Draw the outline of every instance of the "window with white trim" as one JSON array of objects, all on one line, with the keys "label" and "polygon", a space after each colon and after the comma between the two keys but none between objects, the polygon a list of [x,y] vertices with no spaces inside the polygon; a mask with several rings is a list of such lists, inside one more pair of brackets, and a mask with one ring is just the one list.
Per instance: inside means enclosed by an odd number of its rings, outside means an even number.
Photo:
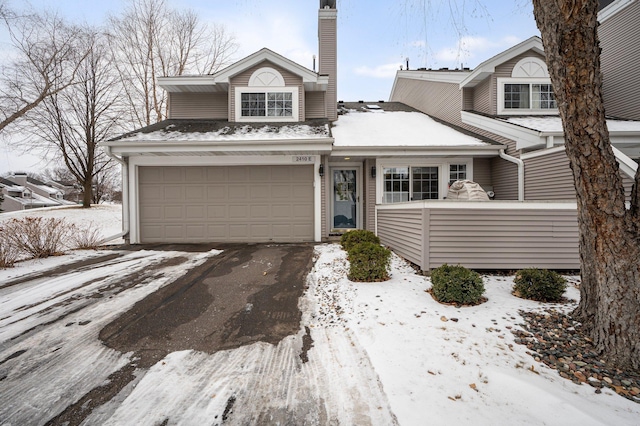
[{"label": "window with white trim", "polygon": [[525,57],[514,66],[510,78],[497,78],[498,92],[498,114],[552,114],[557,112],[557,106],[547,67],[542,59],[535,57]]},{"label": "window with white trim", "polygon": [[458,180],[467,180],[467,164],[450,164],[449,169],[449,185]]},{"label": "window with white trim", "polygon": [[387,167],[383,168],[383,203],[392,203],[433,199],[439,199],[439,166],[430,166],[428,167]]},{"label": "window with white trim", "polygon": [[261,92],[257,93],[250,92],[241,94],[241,117],[293,117],[293,96],[291,92]]},{"label": "window with white trim", "polygon": [[298,121],[298,94],[299,88],[295,86],[285,86],[285,81],[279,71],[270,67],[261,67],[250,76],[248,87],[235,87],[235,111],[236,121]]}]

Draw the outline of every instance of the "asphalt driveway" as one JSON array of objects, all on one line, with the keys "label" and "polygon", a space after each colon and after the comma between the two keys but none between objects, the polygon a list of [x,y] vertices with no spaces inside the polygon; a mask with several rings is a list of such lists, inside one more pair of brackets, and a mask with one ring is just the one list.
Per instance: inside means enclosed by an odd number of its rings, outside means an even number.
[{"label": "asphalt driveway", "polygon": [[[306,278],[313,265],[313,246],[302,244],[205,245],[179,245],[145,246],[99,253],[92,257],[0,285],[0,424],[329,424],[393,424],[392,414],[381,414],[386,400],[366,357],[349,336],[334,330],[310,330],[304,319]],[[345,401],[331,401],[331,386],[347,386],[355,374],[371,383],[370,389],[358,390]],[[348,414],[339,414],[351,405]]]}]

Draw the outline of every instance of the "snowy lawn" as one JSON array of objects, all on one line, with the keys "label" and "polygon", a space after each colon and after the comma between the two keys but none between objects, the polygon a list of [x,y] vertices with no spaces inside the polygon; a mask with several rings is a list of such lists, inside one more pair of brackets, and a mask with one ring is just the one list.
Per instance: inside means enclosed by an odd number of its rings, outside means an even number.
[{"label": "snowy lawn", "polygon": [[[488,302],[478,306],[458,308],[439,304],[425,291],[431,286],[429,278],[418,275],[403,261],[394,255],[392,263],[392,280],[379,283],[352,283],[346,277],[348,266],[345,252],[337,245],[317,246],[319,256],[312,277],[312,291],[319,303],[314,316],[315,327],[337,327],[350,330],[367,353],[388,398],[392,410],[401,425],[496,425],[500,424],[535,425],[636,425],[640,416],[640,406],[606,389],[599,396],[589,385],[578,385],[560,377],[556,371],[534,361],[525,347],[514,343],[514,337],[510,330],[519,328],[523,321],[518,310],[541,311],[551,306],[566,311],[576,306],[547,304],[519,299],[511,295],[513,276],[483,276]],[[565,296],[577,301],[580,291],[570,285]]]},{"label": "snowy lawn", "polygon": [[[478,306],[459,308],[437,304],[426,291],[430,286],[429,278],[418,275],[394,254],[391,280],[379,283],[355,283],[348,281],[346,254],[337,244],[325,244],[316,246],[316,263],[308,278],[309,287],[299,304],[303,316],[299,332],[276,345],[260,343],[213,354],[190,351],[174,352],[148,370],[136,369],[136,378],[113,399],[95,409],[86,424],[159,424],[170,418],[169,424],[191,424],[223,415],[232,398],[237,398],[235,413],[229,413],[228,425],[272,418],[280,414],[301,424],[385,425],[504,425],[636,425],[640,416],[640,406],[604,388],[599,396],[589,385],[577,385],[560,377],[556,371],[534,361],[524,346],[515,344],[511,330],[522,328],[519,310],[542,311],[550,306],[568,312],[574,305],[553,305],[519,299],[511,295],[512,276],[484,276],[487,302]],[[131,362],[132,354],[122,354],[104,346],[97,338],[100,328],[141,299],[216,253],[195,254],[145,251],[128,253],[123,259],[77,276],[60,277],[40,284],[1,287],[9,280],[109,252],[105,251],[77,251],[53,258],[20,262],[16,267],[0,271],[0,356],[3,387],[0,393],[4,415],[22,410],[17,418],[44,421],[97,386],[104,384],[109,375]],[[71,208],[42,211],[42,216],[64,217],[75,223],[92,220],[103,227],[106,236],[120,231],[120,206],[101,206],[87,210]],[[185,256],[186,264],[165,267],[160,273],[144,278],[147,265],[166,261],[172,256]],[[59,316],[64,319],[11,343],[11,338]],[[300,353],[305,335],[314,340],[307,350],[308,362],[301,362]],[[145,280],[130,287],[114,286],[128,276]],[[565,296],[576,301],[580,293],[570,285]],[[96,300],[92,295],[109,288],[113,295]],[[304,417],[305,411],[325,413],[326,417]],[[272,417],[257,417],[268,407]],[[1,220],[15,215],[0,215]]]}]

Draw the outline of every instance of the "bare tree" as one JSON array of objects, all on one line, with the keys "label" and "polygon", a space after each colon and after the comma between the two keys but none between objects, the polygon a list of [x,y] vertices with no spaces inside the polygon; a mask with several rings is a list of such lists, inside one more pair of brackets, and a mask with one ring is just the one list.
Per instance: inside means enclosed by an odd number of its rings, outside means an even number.
[{"label": "bare tree", "polygon": [[182,75],[189,73],[213,73],[228,62],[237,49],[234,39],[226,31],[223,26],[217,25],[208,26],[200,21],[195,12],[188,10],[184,11],[170,10],[164,0],[131,0],[127,9],[121,15],[108,19],[111,30],[110,41],[115,63],[125,88],[125,96],[129,105],[128,111],[132,124],[136,127],[142,127],[162,120],[166,117],[168,108],[166,93],[157,86],[156,77]]},{"label": "bare tree", "polygon": [[566,153],[569,158],[577,194],[582,284],[580,304],[574,313],[589,330],[596,346],[608,360],[621,367],[640,369],[640,262],[640,168],[636,173],[631,196],[631,208],[626,210],[624,190],[617,164],[611,146],[606,120],[602,92],[602,77],[600,67],[600,50],[597,32],[598,0],[533,0],[535,17],[542,36],[547,61],[564,129]]},{"label": "bare tree", "polygon": [[106,39],[102,34],[94,30],[86,28],[82,32],[82,36],[76,39],[76,55],[81,59],[76,68],[77,83],[67,87],[43,100],[42,104],[28,119],[22,130],[35,138],[29,140],[32,147],[47,150],[61,161],[74,178],[83,188],[83,207],[91,207],[93,184],[96,177],[114,165],[98,146],[100,142],[109,139],[121,131],[119,124],[122,119],[119,108],[121,89],[120,80],[112,64]]},{"label": "bare tree", "polygon": [[0,3],[0,19],[7,30],[12,48],[5,52],[4,64],[0,69],[0,131],[32,110],[49,97],[58,93],[74,83],[78,62],[74,45],[75,41],[79,35],[79,29],[65,23],[59,16],[49,13],[36,13],[32,12],[22,15],[18,15],[7,8],[5,3]]}]

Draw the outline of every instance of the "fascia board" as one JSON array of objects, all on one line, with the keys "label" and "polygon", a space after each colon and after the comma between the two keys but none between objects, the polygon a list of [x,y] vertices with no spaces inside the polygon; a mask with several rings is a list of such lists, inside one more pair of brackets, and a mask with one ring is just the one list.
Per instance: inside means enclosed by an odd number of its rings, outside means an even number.
[{"label": "fascia board", "polygon": [[120,154],[165,153],[166,154],[178,152],[215,152],[222,153],[226,151],[262,151],[266,152],[287,150],[292,151],[317,151],[330,152],[334,141],[334,138],[312,138],[314,139],[260,140],[240,140],[218,141],[194,141],[174,140],[170,141],[156,140],[134,141],[112,141],[103,145],[110,147],[113,153]]},{"label": "fascia board", "polygon": [[534,36],[517,45],[502,52],[482,63],[461,82],[460,83],[460,88],[467,87],[473,87],[490,75],[494,73],[497,66],[529,50],[533,50],[544,55],[544,50],[541,39],[538,37]]},{"label": "fascia board", "polygon": [[544,144],[546,142],[542,139],[546,137],[540,132],[529,129],[499,120],[483,116],[465,111],[461,111],[461,119],[463,123],[479,128],[509,139],[516,141],[517,145],[516,149]]},{"label": "fascia board", "polygon": [[599,12],[597,17],[600,24],[604,22],[619,12],[623,10],[628,6],[636,0],[618,0],[613,2]]},{"label": "fascia board", "polygon": [[423,155],[443,157],[455,155],[474,156],[489,156],[498,155],[500,149],[506,148],[502,145],[488,145],[484,146],[462,146],[448,147],[444,146],[432,147],[417,146],[413,147],[407,146],[400,147],[396,146],[373,146],[351,147],[347,146],[339,147],[334,146],[331,155],[334,156],[370,156],[374,157],[389,156],[425,156]]},{"label": "fascia board", "polygon": [[263,61],[267,60],[303,78],[303,83],[313,83],[318,82],[319,76],[318,74],[266,48],[264,48],[251,55],[233,64],[214,75],[217,82],[222,82],[229,83],[230,78]]}]

